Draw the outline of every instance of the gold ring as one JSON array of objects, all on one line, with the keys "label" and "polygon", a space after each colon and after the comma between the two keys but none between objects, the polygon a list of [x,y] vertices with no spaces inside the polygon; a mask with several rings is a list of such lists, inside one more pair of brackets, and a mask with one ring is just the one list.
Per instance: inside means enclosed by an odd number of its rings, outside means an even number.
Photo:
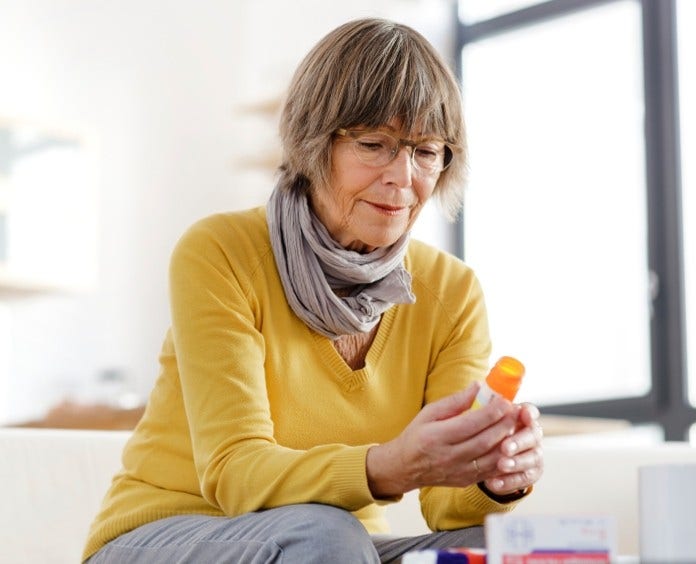
[{"label": "gold ring", "polygon": [[477,477],[480,473],[480,469],[478,464],[477,459],[473,459],[473,465],[475,469]]}]

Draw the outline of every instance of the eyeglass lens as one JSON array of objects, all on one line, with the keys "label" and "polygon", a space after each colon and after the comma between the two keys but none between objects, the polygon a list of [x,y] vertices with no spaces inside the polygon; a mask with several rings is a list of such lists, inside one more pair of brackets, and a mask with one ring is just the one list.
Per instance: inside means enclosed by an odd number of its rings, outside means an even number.
[{"label": "eyeglass lens", "polygon": [[[363,163],[373,166],[384,166],[393,160],[402,146],[407,144],[385,133],[379,132],[370,132],[354,136],[354,147],[356,155]],[[434,172],[442,170],[448,164],[445,160],[446,147],[444,143],[433,140],[423,142],[411,147],[411,158],[417,168],[425,172]]]}]

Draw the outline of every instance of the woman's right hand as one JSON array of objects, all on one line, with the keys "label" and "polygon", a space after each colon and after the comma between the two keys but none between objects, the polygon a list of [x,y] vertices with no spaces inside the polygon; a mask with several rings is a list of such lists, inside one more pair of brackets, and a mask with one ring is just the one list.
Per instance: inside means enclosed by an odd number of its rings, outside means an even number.
[{"label": "woman's right hand", "polygon": [[369,448],[366,461],[368,482],[374,498],[385,498],[397,496],[414,489],[426,486],[440,486],[463,487],[482,481],[498,474],[497,464],[501,454],[497,446],[507,437],[514,433],[517,425],[518,407],[502,397],[497,397],[489,404],[479,409],[469,411],[479,388],[479,383],[473,383],[466,389],[425,406],[399,436],[389,442]]}]

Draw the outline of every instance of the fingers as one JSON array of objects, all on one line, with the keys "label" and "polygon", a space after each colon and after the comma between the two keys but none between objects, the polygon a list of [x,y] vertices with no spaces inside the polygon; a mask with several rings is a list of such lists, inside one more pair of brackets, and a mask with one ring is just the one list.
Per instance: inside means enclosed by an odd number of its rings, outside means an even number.
[{"label": "fingers", "polygon": [[[513,458],[501,453],[502,444],[507,440],[518,453],[535,445],[529,425],[520,421],[533,421],[536,417],[532,408],[527,415],[521,415],[523,408],[500,397],[495,398],[487,405],[477,410],[469,410],[480,387],[477,383],[473,383],[464,390],[425,406],[401,434],[393,441],[396,454],[392,453],[390,460],[399,460],[400,487],[403,491],[427,485],[465,486],[478,481],[505,476],[505,480],[515,481],[507,476],[524,472],[529,459],[514,459],[511,466],[520,465],[506,472],[499,468],[500,458]],[[377,486],[379,476],[375,471]]]},{"label": "fingers", "polygon": [[543,468],[543,449],[538,446],[527,450],[513,457],[501,457],[497,459],[496,466],[500,472],[508,473],[525,471],[539,466]]},{"label": "fingers", "polygon": [[495,400],[483,408],[472,411],[466,411],[448,419],[437,422],[437,431],[438,439],[458,452],[459,447],[466,448],[470,455],[482,455],[499,445],[505,438],[513,435],[517,425],[517,418],[512,404],[503,398]]},{"label": "fingers", "polygon": [[535,448],[513,459],[507,459],[510,463],[505,464],[503,460],[499,461],[499,465],[504,467],[499,469],[503,472],[494,477],[485,480],[486,486],[493,492],[501,495],[513,492],[530,486],[537,482],[542,475],[544,467],[543,456],[543,452],[541,448]]},{"label": "fingers", "polygon": [[497,474],[496,462],[500,455],[499,446],[502,440],[514,433],[518,423],[518,408],[504,398],[497,398],[485,407],[473,411],[469,409],[479,388],[479,384],[473,384],[463,391],[427,405],[421,411],[393,442],[397,453],[392,455],[391,460],[399,460],[399,472],[407,476],[401,481],[408,487],[421,487],[425,485],[440,485],[465,486],[480,480],[479,476],[491,477],[493,471]]},{"label": "fingers", "polygon": [[542,444],[543,432],[539,422],[539,410],[531,404],[525,404],[518,406],[517,419],[517,430],[501,442],[494,462],[495,470],[490,472],[486,477],[486,486],[495,493],[501,494],[510,493],[534,484],[542,475],[544,466]]},{"label": "fingers", "polygon": [[[457,445],[498,424],[501,424],[480,437],[481,447],[480,452],[484,453],[506,437],[513,434],[517,423],[517,415],[513,415],[514,410],[518,408],[503,398],[497,397],[488,406],[472,411],[470,409],[480,385],[475,381],[464,390],[441,399],[424,407],[419,414],[415,417],[413,422],[418,425],[428,426],[435,439],[448,445]],[[491,434],[495,437],[494,442],[489,441]]]},{"label": "fingers", "polygon": [[[462,468],[462,474],[473,474],[473,481],[479,481],[499,474],[498,462],[501,457],[500,450],[501,441],[513,434],[517,424],[517,411],[507,400],[499,399],[500,405],[496,406],[492,403],[482,409],[475,412],[468,412],[460,418],[459,425],[461,429],[468,425],[474,425],[480,430],[475,430],[466,439],[462,439],[460,435],[453,432],[449,435],[451,441],[449,449],[452,455],[452,460]],[[453,441],[453,437],[460,441]]]},{"label": "fingers", "polygon": [[437,421],[447,419],[459,415],[471,407],[480,387],[479,383],[475,381],[471,383],[468,387],[461,391],[448,396],[427,405],[423,408],[416,418],[425,421]]},{"label": "fingers", "polygon": [[508,457],[514,456],[518,453],[540,446],[542,442],[543,434],[541,427],[537,423],[533,428],[525,428],[504,439],[501,444],[501,453]]},{"label": "fingers", "polygon": [[543,431],[541,426],[538,421],[539,416],[539,412],[537,408],[530,404],[520,405],[519,420],[525,424],[518,428],[516,432],[502,442],[501,447],[501,452],[505,455],[510,457],[520,452],[540,446],[543,436]]},{"label": "fingers", "polygon": [[529,403],[525,403],[520,405],[520,419],[523,424],[528,426],[532,426],[537,423],[540,416],[539,409],[534,405]]}]

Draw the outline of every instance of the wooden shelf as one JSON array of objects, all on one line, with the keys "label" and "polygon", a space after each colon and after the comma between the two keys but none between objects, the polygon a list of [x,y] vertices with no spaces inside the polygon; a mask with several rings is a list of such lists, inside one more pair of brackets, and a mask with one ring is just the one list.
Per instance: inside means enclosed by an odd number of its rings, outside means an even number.
[{"label": "wooden shelf", "polygon": [[144,413],[145,406],[140,406],[128,409],[123,409],[101,404],[84,404],[68,401],[64,401],[51,408],[43,418],[32,421],[6,424],[6,427],[79,429],[116,430],[129,430],[134,428]]},{"label": "wooden shelf", "polygon": [[547,414],[541,414],[539,421],[544,431],[544,436],[548,437],[553,436],[562,436],[593,433],[612,432],[627,430],[632,426],[628,420],[575,416],[571,416]]}]

